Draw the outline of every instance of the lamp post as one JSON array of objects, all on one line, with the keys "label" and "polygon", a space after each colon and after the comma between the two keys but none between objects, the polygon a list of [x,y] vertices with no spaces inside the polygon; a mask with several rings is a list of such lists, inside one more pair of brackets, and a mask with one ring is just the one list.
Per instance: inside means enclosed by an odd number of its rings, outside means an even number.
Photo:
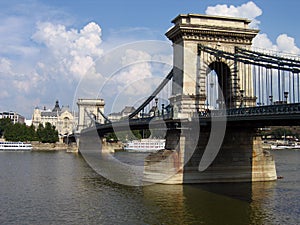
[{"label": "lamp post", "polygon": [[269,97],[270,105],[274,104],[273,103],[273,96],[271,94]]},{"label": "lamp post", "polygon": [[155,107],[154,116],[158,116],[155,114],[158,114],[158,107],[157,109],[158,103],[158,98],[155,98]]},{"label": "lamp post", "polygon": [[244,94],[244,90],[240,90],[240,99],[241,97],[240,107],[243,107]]},{"label": "lamp post", "polygon": [[285,104],[287,104],[288,92],[286,91],[284,92]]},{"label": "lamp post", "polygon": [[211,77],[210,88],[211,88],[210,93],[210,100],[211,110],[213,106],[212,101],[213,95],[212,97],[214,84]]}]

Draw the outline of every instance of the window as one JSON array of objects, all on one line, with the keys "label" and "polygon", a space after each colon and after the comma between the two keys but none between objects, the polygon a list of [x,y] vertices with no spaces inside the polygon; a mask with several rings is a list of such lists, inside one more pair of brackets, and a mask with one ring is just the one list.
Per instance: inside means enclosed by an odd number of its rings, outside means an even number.
[{"label": "window", "polygon": [[63,128],[68,128],[69,124],[69,118],[67,117],[66,116],[63,120]]}]

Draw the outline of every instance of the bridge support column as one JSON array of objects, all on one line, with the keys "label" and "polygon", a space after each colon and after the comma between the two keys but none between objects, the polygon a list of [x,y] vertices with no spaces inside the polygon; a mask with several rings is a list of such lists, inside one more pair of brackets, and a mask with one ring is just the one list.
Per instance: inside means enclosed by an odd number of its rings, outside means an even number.
[{"label": "bridge support column", "polygon": [[252,162],[252,181],[263,181],[276,180],[277,178],[275,163],[273,156],[271,155],[269,151],[265,150],[263,150],[261,137],[255,137],[253,141]]},{"label": "bridge support column", "polygon": [[206,149],[210,134],[210,129],[201,127],[201,132],[196,144],[193,129],[188,130],[180,129],[168,130],[167,135],[166,150],[150,155],[145,162],[145,181],[164,183],[169,184],[198,183],[229,182],[240,182],[267,181],[276,180],[277,178],[274,160],[268,151],[263,150],[261,144],[261,139],[257,134],[255,128],[235,127],[227,127],[226,133],[221,147],[217,155],[208,168],[203,171],[199,171],[199,164],[202,159],[203,154]]}]

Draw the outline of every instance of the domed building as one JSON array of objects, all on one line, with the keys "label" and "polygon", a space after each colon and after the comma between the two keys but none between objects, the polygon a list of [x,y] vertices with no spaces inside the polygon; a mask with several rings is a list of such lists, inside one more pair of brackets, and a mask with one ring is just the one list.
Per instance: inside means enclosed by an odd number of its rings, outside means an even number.
[{"label": "domed building", "polygon": [[43,124],[44,127],[48,121],[51,125],[55,126],[57,131],[58,131],[60,138],[62,138],[69,135],[73,133],[75,128],[77,124],[77,120],[71,112],[68,106],[59,107],[59,101],[57,100],[53,109],[51,110],[44,107],[42,110],[37,107],[34,110],[32,118],[32,123],[36,128],[40,125],[38,124]]}]

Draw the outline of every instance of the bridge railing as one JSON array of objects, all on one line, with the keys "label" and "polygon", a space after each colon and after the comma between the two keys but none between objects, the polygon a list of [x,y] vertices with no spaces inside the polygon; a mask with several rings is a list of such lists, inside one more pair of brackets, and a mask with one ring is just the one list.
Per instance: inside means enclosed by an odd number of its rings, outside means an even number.
[{"label": "bridge railing", "polygon": [[293,104],[286,104],[270,105],[255,107],[235,108],[223,110],[215,110],[209,111],[205,114],[201,113],[199,113],[199,117],[216,117],[225,116],[229,117],[240,116],[251,116],[268,115],[289,114],[300,114],[300,103],[295,103]]},{"label": "bridge railing", "polygon": [[[197,116],[200,120],[203,119],[207,119],[213,117],[217,118],[218,117],[226,117],[230,118],[239,117],[251,117],[269,115],[269,116],[284,115],[291,115],[296,114],[300,115],[300,103],[295,103],[291,104],[286,104],[270,105],[255,107],[245,107],[235,108],[220,110],[205,110],[194,114],[195,119]],[[170,120],[174,119],[174,114],[171,106],[168,111],[158,111],[158,113],[129,119],[132,122],[129,123],[139,123],[139,121],[146,122],[144,121],[166,120]],[[116,121],[116,123],[121,123],[127,120],[129,118],[124,118],[119,121]],[[110,122],[105,125],[113,124],[115,122]]]},{"label": "bridge railing", "polygon": [[[220,110],[206,110],[195,113],[195,117],[203,118],[214,117],[223,117],[248,116],[270,115],[289,114],[300,114],[300,103],[295,103],[291,104],[278,104],[261,106],[253,107],[245,107],[235,108]],[[157,120],[161,119],[165,120],[174,118],[174,114],[173,109],[174,108],[170,107],[169,111],[162,111],[150,116],[150,115],[142,117],[139,118],[142,119],[152,119],[150,120],[157,119]]]}]

